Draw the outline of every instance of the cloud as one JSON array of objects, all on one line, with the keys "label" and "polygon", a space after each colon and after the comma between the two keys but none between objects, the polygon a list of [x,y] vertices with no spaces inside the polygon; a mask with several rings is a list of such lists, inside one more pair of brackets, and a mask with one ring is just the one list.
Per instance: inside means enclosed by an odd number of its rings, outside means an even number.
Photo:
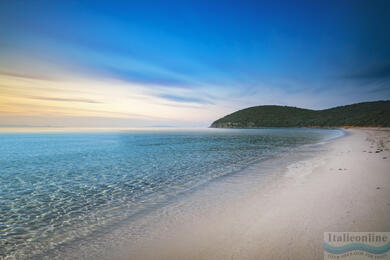
[{"label": "cloud", "polygon": [[90,99],[78,98],[62,98],[48,97],[30,96],[29,97],[29,98],[39,100],[57,101],[68,102],[76,102],[94,104],[101,104],[105,102],[103,102]]},{"label": "cloud", "polygon": [[23,73],[11,72],[1,71],[0,69],[0,77],[1,75],[14,77],[21,78],[29,79],[42,80],[51,81],[55,79],[53,77],[38,75],[36,75],[28,73]]},{"label": "cloud", "polygon": [[[81,115],[85,117],[100,117],[105,116],[111,118],[128,118],[150,120],[161,120],[166,118],[159,116],[152,116],[134,113],[126,112],[101,110],[75,107],[59,107],[55,105],[37,104],[28,104],[28,114],[26,113],[20,114],[19,112],[7,111],[0,111],[0,116],[12,114],[16,116],[38,115],[43,116],[67,116],[76,117]],[[24,107],[24,104],[8,102],[4,104],[11,107]]]},{"label": "cloud", "polygon": [[158,73],[150,71],[138,71],[130,69],[124,68],[119,68],[107,65],[101,64],[103,65],[95,65],[95,68],[92,68],[92,70],[96,70],[101,76],[110,77],[124,81],[135,83],[139,83],[145,85],[151,85],[162,86],[177,87],[181,88],[189,86],[194,86],[188,81],[180,78],[176,76],[170,75],[162,75],[162,73]]},{"label": "cloud", "polygon": [[204,99],[198,98],[186,97],[173,95],[165,94],[161,94],[163,95],[159,95],[158,97],[171,101],[182,103],[190,103],[207,104],[213,104],[213,102]]}]

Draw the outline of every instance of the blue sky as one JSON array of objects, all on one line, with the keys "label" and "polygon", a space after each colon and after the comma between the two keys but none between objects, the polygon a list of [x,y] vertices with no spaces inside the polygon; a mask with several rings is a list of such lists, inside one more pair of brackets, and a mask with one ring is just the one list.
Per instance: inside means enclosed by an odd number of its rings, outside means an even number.
[{"label": "blue sky", "polygon": [[[248,106],[270,104],[289,105],[317,109],[357,102],[390,98],[390,1],[186,1],[1,1],[0,6],[0,78],[3,106],[0,106],[0,120],[5,124],[58,125],[61,121],[94,125],[94,118],[99,119],[97,125],[112,124],[113,120],[124,126],[161,124],[174,125],[207,125],[220,116]],[[34,107],[34,113],[26,113],[28,104]],[[82,103],[79,109],[86,113],[71,112]]]}]

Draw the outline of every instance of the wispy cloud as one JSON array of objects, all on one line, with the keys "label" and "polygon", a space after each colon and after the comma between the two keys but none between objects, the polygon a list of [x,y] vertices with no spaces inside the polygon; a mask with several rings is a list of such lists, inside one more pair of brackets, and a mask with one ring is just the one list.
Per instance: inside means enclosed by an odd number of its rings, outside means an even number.
[{"label": "wispy cloud", "polygon": [[94,104],[103,104],[104,102],[99,101],[90,99],[78,98],[64,98],[48,97],[30,96],[29,97],[29,98],[39,100],[55,101],[68,102],[76,102]]},{"label": "wispy cloud", "polygon": [[162,94],[158,96],[158,97],[171,101],[182,103],[188,103],[207,104],[212,104],[214,103],[210,101],[205,99],[199,98],[189,97],[179,96],[166,94]]},{"label": "wispy cloud", "polygon": [[46,75],[46,76],[35,74],[37,73],[28,73],[10,72],[0,70],[0,76],[4,75],[5,76],[9,76],[13,77],[30,79],[43,80],[49,81],[54,80],[54,78]]},{"label": "wispy cloud", "polygon": [[146,85],[168,86],[171,87],[181,87],[194,86],[188,81],[180,78],[176,76],[153,72],[154,71],[146,71],[138,70],[122,67],[122,68],[102,64],[98,66],[95,65],[95,68],[91,68],[97,72],[100,77],[108,77],[124,81]]}]

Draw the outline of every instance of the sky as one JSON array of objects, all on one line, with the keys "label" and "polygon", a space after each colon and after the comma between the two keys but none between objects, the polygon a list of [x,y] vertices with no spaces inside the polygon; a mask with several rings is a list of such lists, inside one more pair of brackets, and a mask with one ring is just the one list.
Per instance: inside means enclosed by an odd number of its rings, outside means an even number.
[{"label": "sky", "polygon": [[390,99],[390,1],[369,0],[289,1],[202,1],[169,1],[23,1],[0,1],[0,126],[119,127],[180,126],[186,127],[208,126],[216,119],[240,109],[258,105],[284,105],[315,109],[322,109],[359,102]]}]

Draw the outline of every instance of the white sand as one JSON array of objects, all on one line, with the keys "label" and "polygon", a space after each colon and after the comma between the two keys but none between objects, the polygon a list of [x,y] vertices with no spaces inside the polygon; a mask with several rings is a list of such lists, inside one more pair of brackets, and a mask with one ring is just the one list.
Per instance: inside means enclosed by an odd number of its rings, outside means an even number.
[{"label": "white sand", "polygon": [[[390,130],[382,129],[347,129],[348,135],[325,145],[323,151],[313,158],[290,165],[289,170],[275,181],[232,202],[230,206],[215,211],[204,217],[192,221],[171,239],[156,243],[144,250],[131,252],[131,258],[176,259],[323,259],[323,232],[330,231],[390,231]],[[377,153],[377,149],[384,150]]]}]

